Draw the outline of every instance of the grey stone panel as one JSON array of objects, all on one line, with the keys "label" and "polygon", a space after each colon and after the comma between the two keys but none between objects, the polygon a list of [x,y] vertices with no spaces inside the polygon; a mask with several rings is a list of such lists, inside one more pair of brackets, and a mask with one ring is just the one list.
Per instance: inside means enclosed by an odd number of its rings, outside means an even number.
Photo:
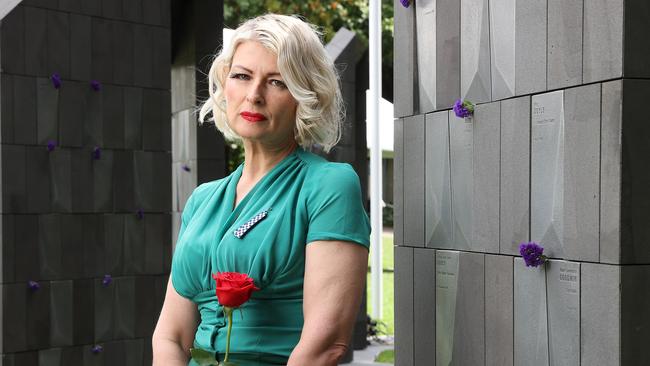
[{"label": "grey stone panel", "polygon": [[26,147],[18,145],[8,145],[2,144],[2,157],[3,161],[2,168],[2,175],[3,179],[2,192],[3,213],[23,213],[27,212],[26,170]]},{"label": "grey stone panel", "polygon": [[93,17],[92,20],[92,46],[91,53],[92,77],[100,81],[104,84],[111,83],[113,82],[113,54],[111,38],[112,38],[112,21],[106,19]]},{"label": "grey stone panel", "polygon": [[154,197],[153,186],[159,183],[155,179],[154,175],[156,154],[145,151],[135,151],[133,155],[133,169],[135,201],[136,206],[147,212],[153,211],[155,210],[156,202],[154,202]]},{"label": "grey stone panel", "polygon": [[135,337],[147,337],[151,336],[157,320],[157,315],[154,315],[161,310],[156,308],[155,294],[156,290],[153,276],[140,276],[135,279],[135,307],[136,311],[135,322]]},{"label": "grey stone panel", "polygon": [[73,191],[71,206],[73,212],[94,212],[94,202],[93,165],[95,161],[92,157],[92,151],[89,149],[76,149],[71,152],[71,173],[72,193]]},{"label": "grey stone panel", "polygon": [[[84,250],[82,219],[82,215],[61,215],[61,232],[62,266],[64,278],[79,278],[83,276],[84,270],[83,254]],[[77,255],[66,255],[66,253],[77,253]]]},{"label": "grey stone panel", "polygon": [[91,214],[81,215],[82,224],[83,246],[84,278],[101,277],[107,272],[104,269],[104,235],[103,218],[101,215]]},{"label": "grey stone panel", "polygon": [[521,95],[546,90],[547,76],[547,0],[516,0],[515,6],[515,95]]},{"label": "grey stone panel", "polygon": [[[26,47],[24,41],[25,28],[24,15],[24,11],[25,7],[21,6],[17,6],[2,19],[1,30],[1,42],[3,51],[0,56],[2,69],[4,73],[19,74],[25,73],[25,57]],[[6,51],[11,50],[11,52]]]},{"label": "grey stone panel", "polygon": [[547,82],[547,89],[557,89],[580,84],[582,80],[582,60],[583,0],[567,2],[560,0],[548,0],[548,17]]},{"label": "grey stone panel", "polygon": [[142,6],[142,0],[122,0],[122,4],[123,18],[126,20],[133,22],[138,23],[142,22],[143,11]]},{"label": "grey stone panel", "polygon": [[73,13],[79,13],[83,11],[83,9],[82,4],[87,1],[83,0],[59,0],[58,3],[58,9],[62,11]]},{"label": "grey stone panel", "polygon": [[86,108],[84,111],[84,120],[83,124],[84,140],[84,145],[95,147],[93,146],[103,147],[103,120],[104,114],[103,109],[104,91],[99,92],[89,91],[86,98]]},{"label": "grey stone panel", "polygon": [[486,365],[503,366],[513,366],[514,351],[513,347],[514,343],[513,336],[514,329],[513,316],[513,288],[514,284],[513,273],[513,258],[509,256],[485,255],[485,319]]},{"label": "grey stone panel", "polygon": [[171,0],[161,0],[161,6],[160,4],[161,14],[161,25],[167,28],[171,28]]},{"label": "grey stone panel", "polygon": [[144,221],[148,220],[150,215],[148,213],[143,219],[139,219],[136,215],[126,215],[124,218],[124,274],[142,274],[144,271],[145,247],[145,225]]},{"label": "grey stone panel", "polygon": [[156,274],[163,273],[163,250],[170,247],[171,239],[171,218],[170,214],[150,214],[145,218],[144,223],[145,230],[144,237],[144,271],[148,274]]},{"label": "grey stone panel", "polygon": [[424,141],[425,137],[424,120],[424,115],[417,116],[406,118],[403,125],[404,131],[404,199],[404,244],[411,246],[425,246],[424,231],[425,231],[424,220],[425,215],[424,208],[424,172],[425,168],[424,159]]},{"label": "grey stone panel", "polygon": [[475,183],[472,208],[474,216],[472,240],[474,250],[499,253],[499,189],[500,167],[500,103],[496,102],[476,106],[474,118],[474,175],[473,179]]},{"label": "grey stone panel", "polygon": [[[435,110],[437,86],[436,80],[437,74],[436,56],[437,52],[437,45],[436,40],[437,36],[436,27],[437,29],[436,19],[437,13],[435,0],[422,0],[414,3],[415,10],[416,38],[417,74],[418,79],[417,84],[419,91],[419,113],[427,113]],[[406,9],[399,9],[400,12]]]},{"label": "grey stone panel", "polygon": [[153,175],[155,184],[153,186],[152,192],[153,196],[154,208],[159,212],[171,212],[171,200],[168,198],[172,197],[172,191],[171,187],[172,183],[170,166],[172,166],[171,159],[171,153],[167,152],[158,152],[154,154],[154,168]]},{"label": "grey stone panel", "polygon": [[48,78],[36,78],[37,87],[37,144],[46,145],[50,141],[56,141],[58,137],[59,96],[59,90],[53,88],[51,80]]},{"label": "grey stone panel", "polygon": [[122,17],[122,1],[102,1],[102,15],[104,18],[119,19]]},{"label": "grey stone panel", "polygon": [[[29,26],[29,30],[24,33],[25,61],[25,73],[30,75],[49,76],[51,72],[48,63],[48,45],[47,43],[48,33],[47,25],[48,11],[44,9],[33,7],[24,7],[24,16]],[[5,52],[11,53],[15,50],[7,48]]]},{"label": "grey stone panel", "polygon": [[648,40],[647,36],[648,30],[648,20],[650,17],[650,4],[642,0],[629,0],[625,2],[624,17],[625,15],[623,34],[624,32],[624,50],[623,58],[625,61],[623,67],[624,68],[623,75],[627,78],[646,78],[650,77],[650,71],[647,66],[650,62],[650,52],[648,52]]},{"label": "grey stone panel", "polygon": [[93,187],[93,207],[95,212],[109,212],[113,210],[113,169],[114,155],[112,150],[101,150],[101,159],[92,161]]},{"label": "grey stone panel", "polygon": [[13,355],[14,364],[15,366],[24,365],[34,365],[38,364],[38,352],[34,351],[32,352],[26,352],[18,353]]},{"label": "grey stone panel", "polygon": [[[134,81],[136,86],[150,87],[152,84],[153,73],[152,72],[153,59],[152,38],[152,32],[151,27],[143,25],[135,25],[134,30],[134,62],[133,66],[134,76]],[[147,14],[146,8],[143,8],[143,14]]]},{"label": "grey stone panel", "polygon": [[115,313],[117,310],[115,307],[115,292],[117,279],[113,277],[113,282],[107,286],[102,285],[102,279],[94,279],[94,342],[96,343],[108,341],[114,338],[114,332],[116,324]]},{"label": "grey stone panel", "polygon": [[138,150],[142,149],[142,144],[143,128],[142,123],[143,109],[143,89],[128,87],[124,89],[124,121],[125,143],[125,148],[129,149]]},{"label": "grey stone panel", "polygon": [[88,344],[94,342],[95,316],[94,318],[95,304],[94,279],[76,279],[73,283],[73,338],[74,344]]},{"label": "grey stone panel", "polygon": [[171,76],[172,90],[174,90],[174,94],[172,100],[172,112],[176,113],[180,111],[194,108],[195,102],[196,74],[195,76],[196,71],[194,66],[182,65],[172,65],[171,72]]},{"label": "grey stone panel", "polygon": [[417,109],[417,89],[415,75],[415,50],[416,46],[415,41],[415,7],[403,8],[399,1],[395,0],[394,7],[399,10],[394,12],[394,39],[399,39],[399,42],[394,42],[394,113],[395,117],[401,117],[413,115]]},{"label": "grey stone panel", "polygon": [[[114,22],[112,29],[113,69],[114,75],[113,75],[115,83],[123,85],[132,85],[134,78],[134,70],[133,66],[134,60],[134,24],[129,22]],[[120,3],[120,1],[110,1],[113,3]]]},{"label": "grey stone panel", "polygon": [[623,266],[621,271],[621,290],[622,294],[620,311],[621,317],[621,365],[645,365],[650,364],[650,352],[647,341],[650,337],[650,328],[646,325],[650,324],[650,314],[646,311],[650,306],[650,266],[646,265],[637,265],[635,266]]},{"label": "grey stone panel", "polygon": [[59,214],[38,215],[38,249],[37,253],[40,261],[41,273],[42,278],[47,279],[56,279],[63,278],[62,257],[64,255],[61,244],[61,223]]},{"label": "grey stone panel", "polygon": [[82,365],[83,358],[82,349],[84,349],[80,346],[75,346],[73,347],[66,347],[61,350],[61,365]]},{"label": "grey stone panel", "polygon": [[395,362],[397,365],[410,366],[414,366],[414,333],[413,329],[414,319],[414,248],[394,246],[395,273],[394,282],[395,304],[394,310],[395,328]]},{"label": "grey stone panel", "polygon": [[105,343],[105,348],[103,353],[104,359],[104,365],[125,365],[125,352],[124,341],[120,340]]},{"label": "grey stone panel", "polygon": [[394,171],[393,194],[393,205],[394,245],[404,245],[404,240],[403,232],[404,224],[404,140],[403,136],[404,124],[404,119],[396,119],[394,123]]},{"label": "grey stone panel", "polygon": [[49,69],[60,74],[61,78],[66,79],[70,77],[70,22],[68,13],[53,11],[47,11],[47,58]]},{"label": "grey stone panel", "polygon": [[[14,215],[4,214],[2,216],[2,270],[1,274],[2,276],[1,283],[9,283],[14,282],[15,276],[15,236],[14,232],[15,230]],[[2,340],[0,338],[0,344],[2,344]]]},{"label": "grey stone panel", "polygon": [[3,73],[0,76],[0,95],[2,99],[2,102],[0,106],[0,110],[2,123],[0,125],[0,137],[3,144],[9,144],[13,143],[14,133],[14,108],[13,95],[14,91],[13,84],[13,76]]},{"label": "grey stone panel", "polygon": [[136,201],[137,197],[135,193],[137,186],[134,175],[134,158],[133,151],[126,150],[126,151],[114,151],[113,179],[114,209],[119,212],[134,212],[143,207],[138,207],[139,202]]},{"label": "grey stone panel", "polygon": [[529,240],[530,196],[530,96],[501,101],[501,139],[500,166],[501,170],[500,181],[500,253],[514,255],[518,254],[518,247],[520,243]]},{"label": "grey stone panel", "polygon": [[85,109],[88,84],[83,82],[70,81],[66,81],[65,86],[60,89],[59,102],[59,120],[58,127],[59,145],[67,147],[81,147],[83,144],[84,131],[83,126],[84,119],[83,112]]},{"label": "grey stone panel", "polygon": [[549,348],[549,362],[553,365],[580,365],[580,263],[552,260],[547,263],[546,270],[548,318]]},{"label": "grey stone panel", "polygon": [[50,345],[54,347],[69,346],[73,344],[73,305],[74,301],[73,294],[73,280],[65,281],[54,281],[50,283]]},{"label": "grey stone panel", "polygon": [[565,146],[564,179],[564,210],[563,214],[565,251],[566,258],[585,261],[597,262],[599,258],[599,199],[600,157],[600,84],[593,84],[576,88],[565,90],[564,95],[565,120],[564,129]]},{"label": "grey stone panel", "polygon": [[13,79],[14,86],[13,101],[13,109],[14,137],[13,141],[18,144],[32,145],[36,143],[37,135],[37,116],[36,109],[37,105],[36,100],[37,95],[36,90],[36,79],[32,77],[14,76]]},{"label": "grey stone panel", "polygon": [[26,323],[27,349],[36,349],[49,348],[50,334],[50,281],[39,281],[40,288],[35,291],[26,290],[27,294],[26,307]]},{"label": "grey stone panel", "polygon": [[169,89],[171,85],[171,30],[167,28],[154,27],[152,30],[152,53],[153,57],[152,68],[153,87],[164,89]]},{"label": "grey stone panel", "polygon": [[450,164],[452,195],[451,201],[452,205],[453,245],[453,249],[469,249],[472,247],[473,223],[473,212],[472,207],[474,199],[473,197],[474,187],[474,148],[473,144],[474,138],[474,125],[471,119],[463,119],[456,117],[452,111],[449,111],[450,151]]},{"label": "grey stone panel", "polygon": [[50,160],[49,169],[51,180],[51,187],[52,211],[57,212],[70,212],[72,203],[72,185],[71,178],[72,180],[71,168],[72,162],[71,155],[71,150],[65,149],[57,148],[49,153]]},{"label": "grey stone panel", "polygon": [[13,284],[1,284],[3,295],[3,325],[2,329],[3,335],[3,343],[2,348],[4,353],[9,353],[22,351],[26,349],[27,341],[26,323],[27,313],[26,315],[28,289],[24,281]]},{"label": "grey stone panel", "polygon": [[47,150],[40,146],[34,147],[26,147],[26,154],[25,159],[27,163],[25,167],[26,171],[26,187],[27,211],[31,213],[45,213],[50,211],[50,205],[51,201],[50,194],[50,177],[48,173],[49,169],[49,154]]},{"label": "grey stone panel", "polygon": [[461,98],[470,100],[474,103],[489,102],[491,98],[490,59],[489,17],[488,0],[463,0],[460,3],[461,13]]},{"label": "grey stone panel", "polygon": [[38,252],[38,219],[36,215],[14,215],[15,252],[14,254],[15,260],[15,280],[25,284],[30,280],[36,280],[42,278],[41,272],[40,259],[34,254]]},{"label": "grey stone panel", "polygon": [[107,148],[114,148],[119,149],[124,148],[124,139],[125,135],[124,130],[124,87],[109,85],[104,85],[101,92],[102,96],[102,130],[103,146]]},{"label": "grey stone panel", "polygon": [[476,294],[484,294],[485,288],[484,275],[485,263],[483,254],[475,253],[437,250],[436,255],[435,293],[436,325],[436,365],[485,365],[485,297]]},{"label": "grey stone panel", "polygon": [[435,359],[436,349],[435,328],[435,251],[431,249],[414,249],[414,282],[413,286],[414,292],[413,328],[414,340],[414,359],[416,365],[428,364]]},{"label": "grey stone panel", "polygon": [[83,0],[82,3],[82,10],[84,14],[86,14],[94,16],[101,16],[102,10],[102,1],[100,0]]},{"label": "grey stone panel", "polygon": [[526,366],[549,366],[547,299],[545,272],[544,266],[534,268],[526,267],[522,259],[519,257],[514,259],[514,364]]},{"label": "grey stone panel", "polygon": [[61,364],[62,352],[62,348],[53,348],[49,349],[43,350],[38,351],[38,366],[60,366]]},{"label": "grey stone panel", "polygon": [[115,320],[114,339],[118,339],[131,338],[135,337],[135,277],[127,277],[114,280],[115,292],[114,303],[113,307]]},{"label": "grey stone panel", "polygon": [[583,83],[589,83],[600,80],[618,78],[622,77],[623,67],[623,0],[584,0],[584,24],[583,47]]},{"label": "grey stone panel", "polygon": [[650,228],[647,224],[647,209],[650,205],[650,165],[648,160],[640,157],[650,156],[650,147],[647,136],[650,136],[650,129],[644,118],[646,99],[650,92],[650,83],[644,80],[623,80],[623,124],[622,139],[621,208],[621,257],[623,263],[650,263],[650,249],[647,244],[650,240]]},{"label": "grey stone panel", "polygon": [[561,258],[565,256],[563,211],[564,197],[564,140],[563,136],[564,126],[564,103],[563,90],[550,93],[532,96],[531,135],[531,240],[542,243],[546,250],[545,255]]},{"label": "grey stone panel", "polygon": [[621,80],[602,83],[601,96],[601,139],[600,184],[600,262],[611,263],[620,263],[621,259],[621,196],[622,128],[622,90],[623,84]]},{"label": "grey stone panel", "polygon": [[125,359],[124,366],[139,366],[145,364],[144,358],[144,351],[145,345],[143,339],[136,339],[132,340],[126,340],[123,342],[124,346],[124,351]]},{"label": "grey stone panel", "polygon": [[516,11],[515,0],[491,0],[489,4],[490,27],[489,32],[490,36],[491,74],[492,100],[501,99],[514,96],[515,90],[515,47]]},{"label": "grey stone panel", "polygon": [[436,76],[436,109],[444,109],[453,105],[454,101],[460,97],[460,49],[461,45],[460,34],[460,25],[458,19],[460,19],[460,2],[455,0],[436,0],[437,13],[436,20],[436,57],[435,64],[437,69]]},{"label": "grey stone panel", "polygon": [[125,230],[124,223],[124,215],[112,214],[106,214],[104,217],[104,238],[103,242],[104,246],[104,253],[105,269],[106,273],[115,276],[123,274],[123,263],[124,241]]},{"label": "grey stone panel", "polygon": [[142,0],[143,14],[143,21],[145,24],[156,25],[162,25],[162,17],[161,0]]},{"label": "grey stone panel", "polygon": [[443,111],[426,115],[425,120],[425,177],[425,241],[427,247],[442,248],[452,248],[451,195],[450,169],[449,154],[449,135],[448,112]]},{"label": "grey stone panel", "polygon": [[170,94],[165,91],[150,89],[144,89],[142,97],[142,145],[145,150],[167,151],[171,150],[171,112],[169,107],[170,101]]}]

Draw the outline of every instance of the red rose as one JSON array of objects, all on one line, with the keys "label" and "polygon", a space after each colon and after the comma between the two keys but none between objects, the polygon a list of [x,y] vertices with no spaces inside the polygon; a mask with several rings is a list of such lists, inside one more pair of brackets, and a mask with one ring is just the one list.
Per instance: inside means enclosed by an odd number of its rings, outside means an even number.
[{"label": "red rose", "polygon": [[251,296],[253,291],[259,290],[259,288],[255,287],[253,279],[245,274],[234,272],[224,272],[211,275],[216,282],[216,295],[221,305],[232,308],[236,308],[248,301]]}]

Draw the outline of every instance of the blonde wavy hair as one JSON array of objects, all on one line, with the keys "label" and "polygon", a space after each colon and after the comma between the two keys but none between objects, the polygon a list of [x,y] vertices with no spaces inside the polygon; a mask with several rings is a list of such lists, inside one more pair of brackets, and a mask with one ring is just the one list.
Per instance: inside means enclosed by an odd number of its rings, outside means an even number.
[{"label": "blonde wavy hair", "polygon": [[277,56],[278,69],[290,93],[297,102],[295,136],[297,143],[304,147],[308,147],[313,144],[318,144],[327,152],[340,141],[343,116],[343,106],[338,77],[334,64],[327,53],[321,41],[319,32],[311,25],[294,16],[267,14],[246,21],[236,29],[229,44],[224,46],[215,58],[208,73],[209,91],[209,99],[202,104],[199,113],[199,121],[203,123],[209,113],[213,115],[206,120],[214,121],[215,125],[228,140],[242,140],[228,125],[224,89],[225,80],[230,69],[235,51],[240,44],[247,41],[254,41],[258,42]]}]

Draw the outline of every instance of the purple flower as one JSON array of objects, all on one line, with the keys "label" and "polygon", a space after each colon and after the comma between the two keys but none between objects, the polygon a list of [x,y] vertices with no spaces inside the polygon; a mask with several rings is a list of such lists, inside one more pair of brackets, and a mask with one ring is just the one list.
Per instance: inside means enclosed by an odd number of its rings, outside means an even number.
[{"label": "purple flower", "polygon": [[100,345],[95,345],[91,348],[91,352],[94,354],[97,354],[103,352],[103,347]]},{"label": "purple flower", "polygon": [[140,221],[141,220],[144,218],[144,212],[140,207],[136,212],[137,217]]},{"label": "purple flower", "polygon": [[100,147],[95,146],[93,149],[92,154],[92,158],[95,160],[99,160],[101,157],[101,151]]},{"label": "purple flower", "polygon": [[182,167],[183,170],[187,172],[190,172],[191,170],[189,166],[185,164]]},{"label": "purple flower", "polygon": [[473,115],[474,109],[474,104],[467,100],[463,101],[459,98],[454,104],[453,109],[454,111],[456,116],[460,118],[465,118],[470,117]]},{"label": "purple flower", "polygon": [[406,8],[408,8],[410,5],[410,0],[400,0],[400,3]]},{"label": "purple flower", "polygon": [[60,88],[62,83],[60,75],[57,73],[53,73],[50,78],[54,87],[54,88],[58,89]]},{"label": "purple flower", "polygon": [[112,276],[110,274],[106,274],[103,279],[102,282],[102,286],[105,287],[109,286],[112,282]]},{"label": "purple flower", "polygon": [[101,89],[101,83],[97,80],[92,80],[90,84],[91,88],[95,91],[100,91]]},{"label": "purple flower", "polygon": [[40,284],[38,282],[31,280],[29,281],[28,282],[28,286],[31,291],[35,291],[39,289],[40,289]]},{"label": "purple flower", "polygon": [[50,153],[51,152],[55,149],[57,145],[56,141],[52,140],[49,140],[47,144],[47,149]]},{"label": "purple flower", "polygon": [[533,242],[528,243],[521,243],[519,249],[520,253],[524,260],[527,267],[537,267],[544,264],[547,258],[543,253],[544,248]]}]

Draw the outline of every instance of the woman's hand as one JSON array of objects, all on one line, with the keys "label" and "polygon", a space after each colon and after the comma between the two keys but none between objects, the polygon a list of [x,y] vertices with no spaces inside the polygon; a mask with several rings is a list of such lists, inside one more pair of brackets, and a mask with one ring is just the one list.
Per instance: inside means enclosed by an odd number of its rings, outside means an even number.
[{"label": "woman's hand", "polygon": [[287,366],[335,366],[346,351],[357,313],[359,309],[367,273],[368,251],[365,247],[354,243],[339,241],[316,241],[306,245],[306,256],[303,301],[304,324],[300,340],[290,356]]},{"label": "woman's hand", "polygon": [[177,293],[169,279],[165,298],[161,313],[152,337],[153,357],[153,365],[162,365],[166,366],[179,365],[187,366],[190,355],[189,352],[192,346],[199,319],[198,312],[196,305],[189,300],[184,298]]}]

